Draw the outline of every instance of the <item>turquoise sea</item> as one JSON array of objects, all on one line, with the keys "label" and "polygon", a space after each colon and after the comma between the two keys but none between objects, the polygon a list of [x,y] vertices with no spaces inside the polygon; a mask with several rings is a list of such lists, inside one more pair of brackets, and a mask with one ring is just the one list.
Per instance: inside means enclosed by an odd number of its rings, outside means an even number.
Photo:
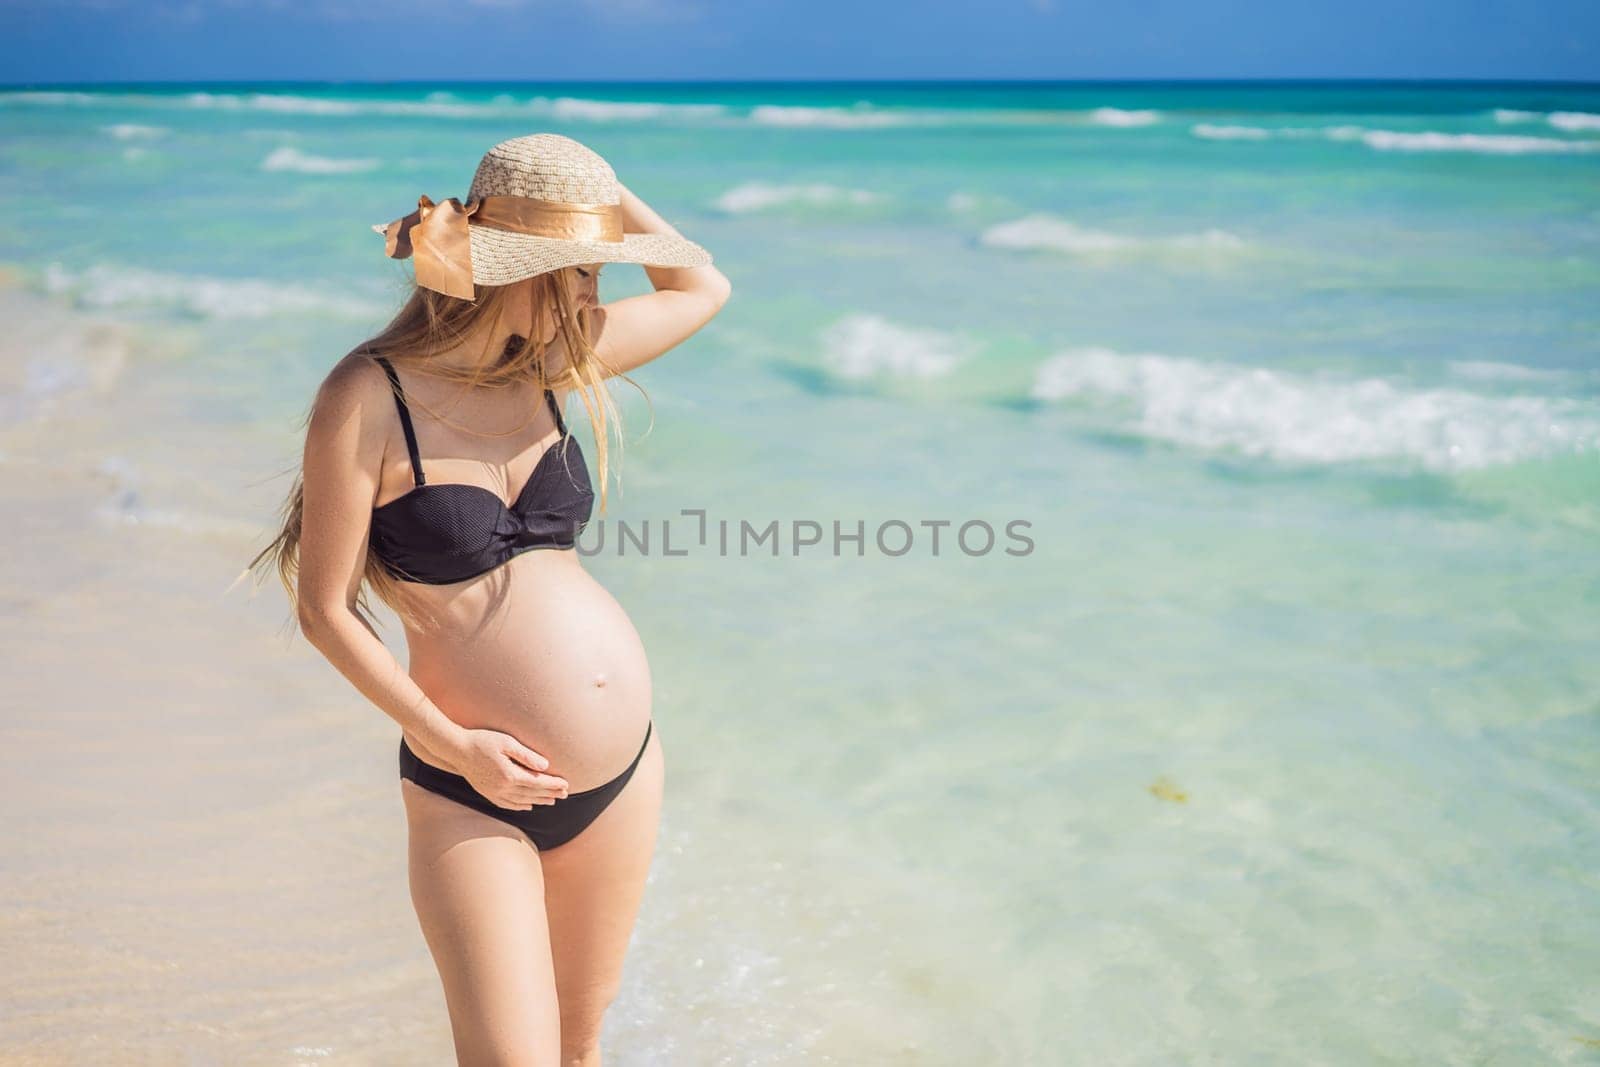
[{"label": "turquoise sea", "polygon": [[[1600,85],[1496,84],[428,84],[14,86],[0,91],[0,229],[9,316],[0,395],[0,499],[14,518],[0,582],[0,634],[14,687],[0,725],[6,804],[31,830],[0,849],[0,944],[17,966],[0,991],[0,1050],[45,1062],[432,1064],[449,1045],[442,999],[407,902],[393,725],[305,646],[275,636],[288,608],[276,586],[221,593],[269,533],[299,457],[302,416],[326,369],[388,319],[410,283],[369,227],[466,190],[479,156],[504,138],[550,130],[584,141],[734,280],[734,299],[706,331],[616,390],[627,422],[620,486],[590,568],[627,608],[649,651],[669,772],[660,851],[607,1037],[608,1063],[627,1064],[1527,1064],[1600,1063]],[[608,268],[602,300],[648,290],[642,270]],[[654,530],[653,551],[617,554],[615,520]],[[780,540],[739,551],[738,528],[776,523]],[[823,543],[795,550],[795,524],[817,523]]]}]

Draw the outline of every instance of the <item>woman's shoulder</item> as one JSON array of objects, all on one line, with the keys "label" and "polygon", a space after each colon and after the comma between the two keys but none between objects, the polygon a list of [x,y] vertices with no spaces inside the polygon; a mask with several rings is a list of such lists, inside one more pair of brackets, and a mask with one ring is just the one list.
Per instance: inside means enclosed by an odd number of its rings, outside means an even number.
[{"label": "woman's shoulder", "polygon": [[324,473],[329,470],[347,471],[351,462],[377,477],[386,453],[394,416],[393,394],[384,372],[371,356],[352,354],[344,357],[332,366],[318,387],[306,420],[306,455],[308,464],[317,464]]},{"label": "woman's shoulder", "polygon": [[373,354],[358,350],[345,355],[331,367],[317,388],[315,403],[318,407],[329,406],[345,409],[364,408],[375,400],[392,395],[387,374]]}]

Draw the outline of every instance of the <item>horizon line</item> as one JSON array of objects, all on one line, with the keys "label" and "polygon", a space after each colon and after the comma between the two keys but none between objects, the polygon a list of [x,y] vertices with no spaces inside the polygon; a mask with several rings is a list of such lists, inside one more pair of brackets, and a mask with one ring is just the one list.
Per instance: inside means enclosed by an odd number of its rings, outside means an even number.
[{"label": "horizon line", "polygon": [[1585,80],[1506,77],[1442,77],[1354,76],[1350,77],[1175,77],[1031,78],[952,77],[944,78],[795,78],[521,79],[481,78],[381,79],[353,78],[215,78],[67,80],[0,82],[0,89],[209,85],[224,86],[296,85],[301,86],[360,85],[381,86],[435,85],[616,86],[702,86],[706,87],[866,85],[879,86],[1188,86],[1326,86],[1331,85],[1386,86],[1482,87],[1503,86],[1600,89],[1600,80]]}]

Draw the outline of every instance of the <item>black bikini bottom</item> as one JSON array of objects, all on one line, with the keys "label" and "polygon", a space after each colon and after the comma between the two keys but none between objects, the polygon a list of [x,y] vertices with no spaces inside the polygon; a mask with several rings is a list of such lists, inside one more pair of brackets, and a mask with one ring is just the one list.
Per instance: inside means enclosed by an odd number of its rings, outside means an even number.
[{"label": "black bikini bottom", "polygon": [[399,749],[399,768],[401,776],[426,789],[517,827],[527,836],[539,851],[547,851],[571,840],[589,826],[621,791],[631,777],[647,746],[653,724],[653,720],[647,724],[644,742],[629,766],[611,780],[590,789],[571,793],[551,804],[536,805],[529,810],[509,809],[498,806],[474,788],[465,777],[425,762],[412,751],[402,736]]}]

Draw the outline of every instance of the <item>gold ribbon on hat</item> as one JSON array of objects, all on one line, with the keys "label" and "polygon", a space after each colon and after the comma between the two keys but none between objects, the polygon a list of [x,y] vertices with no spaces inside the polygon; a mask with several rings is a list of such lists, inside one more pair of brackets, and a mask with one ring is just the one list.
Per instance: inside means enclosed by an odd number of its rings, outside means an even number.
[{"label": "gold ribbon on hat", "polygon": [[470,226],[476,224],[517,233],[577,241],[622,242],[623,236],[622,205],[555,201],[510,195],[491,195],[462,202],[454,196],[436,204],[425,194],[419,196],[417,210],[387,224],[373,224],[372,229],[386,237],[386,255],[395,259],[415,258],[416,284],[466,301],[475,298],[471,252]]}]

